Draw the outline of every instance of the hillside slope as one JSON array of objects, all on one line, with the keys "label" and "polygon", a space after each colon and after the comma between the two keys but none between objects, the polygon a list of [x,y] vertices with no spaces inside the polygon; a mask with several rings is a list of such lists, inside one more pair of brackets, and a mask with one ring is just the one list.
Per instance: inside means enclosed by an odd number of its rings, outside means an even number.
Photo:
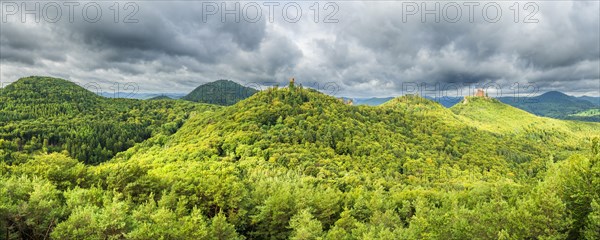
[{"label": "hillside slope", "polygon": [[471,125],[490,131],[500,133],[517,132],[522,131],[530,127],[552,131],[562,132],[579,136],[591,136],[597,134],[599,123],[594,123],[573,121],[559,120],[551,118],[537,116],[494,99],[489,99],[478,97],[466,97],[466,100],[450,108],[454,113],[460,116]]},{"label": "hillside slope", "polygon": [[[545,141],[491,131],[476,125],[476,121],[446,109],[436,102],[415,96],[404,96],[392,100],[379,107],[361,106],[348,106],[337,99],[312,90],[290,87],[263,91],[234,105],[209,114],[199,114],[190,118],[178,132],[154,145],[150,145],[118,155],[113,161],[97,167],[97,171],[106,172],[131,164],[147,170],[132,185],[152,179],[152,184],[184,198],[189,207],[196,206],[204,212],[224,211],[240,234],[257,238],[286,239],[297,233],[289,225],[302,215],[317,222],[331,234],[384,234],[372,228],[381,224],[378,219],[389,213],[394,238],[423,235],[422,231],[459,238],[455,231],[457,226],[438,224],[435,230],[417,230],[419,223],[412,215],[417,214],[429,224],[435,224],[433,218],[447,214],[466,222],[471,230],[460,231],[463,237],[493,238],[503,229],[512,228],[509,222],[500,221],[494,226],[483,224],[484,213],[460,215],[451,209],[453,198],[458,200],[460,208],[474,208],[483,211],[497,204],[496,191],[512,199],[502,211],[517,211],[517,196],[526,196],[531,186],[535,185],[549,166],[548,159],[564,160],[569,156],[564,154],[584,151],[557,144],[564,136],[550,136]],[[526,112],[495,102],[518,115],[487,124],[502,124],[520,117],[539,118]],[[350,217],[364,226],[341,232],[343,216]],[[443,202],[439,208],[431,206],[431,212],[425,213],[419,201]],[[203,186],[191,192],[184,186],[196,182],[203,182]],[[577,135],[572,141],[583,146],[587,140]],[[526,232],[510,231],[517,236],[529,236],[531,229]],[[149,192],[144,191],[133,198],[145,197]],[[508,215],[494,211],[494,218]],[[406,208],[408,212],[395,212],[395,208]],[[600,129],[596,124],[589,128]],[[421,209],[411,213],[411,208]],[[490,190],[498,187],[505,190]]]},{"label": "hillside slope", "polygon": [[129,99],[109,99],[101,97],[71,82],[61,79],[46,77],[26,77],[17,81],[0,90],[0,159],[6,162],[23,161],[30,154],[37,152],[59,152],[65,150],[73,157],[86,163],[98,163],[108,160],[118,152],[123,151],[157,133],[171,134],[183,124],[190,111],[196,108],[195,104],[177,101],[145,101]]},{"label": "hillside slope", "polygon": [[218,81],[207,83],[200,86],[195,89],[187,95],[180,99],[196,102],[212,104],[223,105],[225,106],[232,105],[255,94],[257,90],[252,88],[243,86],[235,82],[228,80],[218,80]]}]

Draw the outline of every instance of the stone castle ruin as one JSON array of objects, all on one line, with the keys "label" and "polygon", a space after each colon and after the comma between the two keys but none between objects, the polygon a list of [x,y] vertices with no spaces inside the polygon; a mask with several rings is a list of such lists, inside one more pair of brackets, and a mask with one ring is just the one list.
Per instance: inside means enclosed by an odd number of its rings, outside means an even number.
[{"label": "stone castle ruin", "polygon": [[485,91],[482,89],[477,89],[475,95],[477,97],[486,97]]}]

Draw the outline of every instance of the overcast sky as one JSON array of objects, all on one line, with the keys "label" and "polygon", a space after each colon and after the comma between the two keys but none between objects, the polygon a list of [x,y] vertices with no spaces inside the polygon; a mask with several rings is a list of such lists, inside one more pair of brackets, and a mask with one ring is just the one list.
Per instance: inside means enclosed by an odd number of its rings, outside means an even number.
[{"label": "overcast sky", "polygon": [[[452,95],[468,95],[468,86],[484,85],[501,89],[503,95],[514,94],[518,85],[520,93],[539,93],[556,90],[576,95],[600,95],[600,4],[596,1],[549,1],[530,4],[503,1],[494,5],[440,2],[439,9],[434,2],[338,2],[327,5],[322,1],[317,8],[313,2],[301,2],[297,5],[280,2],[278,6],[263,2],[239,2],[238,12],[230,3],[228,11],[241,13],[237,23],[233,13],[222,18],[222,2],[183,1],[174,3],[165,1],[139,2],[129,5],[122,1],[117,8],[112,1],[89,5],[68,6],[60,2],[39,2],[39,24],[31,12],[36,10],[35,2],[27,2],[24,10],[21,2],[2,2],[2,18],[0,42],[1,81],[5,84],[29,75],[45,75],[63,78],[82,84],[96,83],[105,91],[113,91],[110,85],[135,83],[141,92],[188,92],[200,84],[220,79],[229,79],[255,87],[286,83],[291,76],[305,86],[317,88],[337,96],[372,97],[394,96],[413,91],[418,85],[431,95],[437,90],[449,89]],[[423,7],[433,12],[422,17]],[[102,12],[102,16],[95,14],[98,6]],[[117,18],[114,9],[120,9]]]}]

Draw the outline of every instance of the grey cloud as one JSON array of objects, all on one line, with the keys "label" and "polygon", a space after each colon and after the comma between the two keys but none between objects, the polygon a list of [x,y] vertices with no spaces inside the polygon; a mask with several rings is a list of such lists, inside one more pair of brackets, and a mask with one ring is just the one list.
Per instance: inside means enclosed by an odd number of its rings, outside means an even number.
[{"label": "grey cloud", "polygon": [[[410,82],[414,81],[432,83],[441,82],[534,81],[567,82],[585,79],[600,79],[598,72],[598,64],[591,69],[581,70],[581,63],[598,61],[600,40],[599,36],[598,4],[566,2],[567,7],[556,5],[561,3],[540,3],[541,19],[539,24],[514,23],[508,14],[502,21],[494,24],[484,22],[432,23],[421,23],[419,18],[415,21],[404,23],[399,15],[399,4],[363,6],[360,10],[350,11],[349,16],[357,12],[369,17],[357,16],[355,21],[351,21],[352,29],[342,25],[339,36],[345,44],[337,44],[338,40],[321,43],[327,49],[325,58],[331,61],[325,63],[339,73],[351,68],[356,75],[343,79],[345,87],[382,79],[400,82],[392,85],[400,87],[402,82]],[[357,54],[346,51],[348,44],[355,44],[354,49],[364,49]],[[419,61],[419,54],[426,52],[430,55],[424,61]],[[569,84],[561,84],[565,89],[555,89],[569,92]],[[450,47],[455,54],[444,56]],[[366,51],[373,54],[362,54]],[[364,58],[371,57],[376,61]]]},{"label": "grey cloud", "polygon": [[402,22],[401,3],[389,2],[339,2],[338,23],[313,23],[307,3],[302,3],[304,13],[303,20],[297,23],[287,23],[278,15],[274,23],[266,22],[266,11],[260,21],[256,23],[230,21],[222,23],[218,14],[205,23],[202,18],[200,2],[140,2],[139,24],[113,23],[110,14],[97,23],[87,23],[83,21],[33,24],[24,25],[16,23],[3,24],[0,38],[2,71],[2,79],[50,72],[79,81],[138,81],[145,91],[188,91],[202,83],[223,78],[233,79],[245,83],[254,82],[271,84],[276,81],[283,85],[293,75],[301,82],[336,83],[340,88],[340,94],[363,96],[391,96],[401,93],[403,83],[414,82],[431,84],[461,82],[473,83],[492,82],[507,83],[517,81],[536,83],[545,89],[571,92],[598,88],[594,81],[600,81],[600,23],[597,2],[560,1],[556,2],[536,2],[540,7],[538,24],[514,23],[508,7],[511,3],[502,3],[505,13],[499,23],[488,23],[477,17],[474,23],[467,22],[465,15],[460,22],[421,23],[418,15],[407,22]]},{"label": "grey cloud", "polygon": [[114,51],[106,55],[110,61],[122,61],[153,60],[158,58],[162,55],[173,56],[186,56],[195,58],[198,62],[217,63],[223,55],[236,50],[236,45],[245,50],[254,50],[260,43],[264,34],[264,23],[233,23],[229,22],[221,23],[219,19],[213,19],[205,24],[198,13],[199,9],[180,4],[166,5],[159,3],[155,6],[147,3],[141,3],[140,9],[145,9],[139,17],[139,23],[110,23],[98,24],[82,22],[73,26],[71,30],[76,38],[81,38],[81,42],[99,51]]},{"label": "grey cloud", "polygon": [[[54,36],[45,34],[45,31],[37,31],[37,28],[25,28],[10,24],[4,24],[2,27],[2,36],[0,36],[0,43],[2,51],[0,55],[3,60],[9,61],[13,61],[29,65],[33,65],[37,63],[42,59],[46,59],[57,62],[65,61],[65,54],[61,50],[64,45],[64,43],[60,41],[56,42]],[[45,28],[46,32],[51,29]]]},{"label": "grey cloud", "polygon": [[256,23],[249,23],[243,21],[239,23],[231,22],[231,21],[220,24],[219,30],[228,33],[231,37],[233,42],[243,49],[247,51],[252,51],[257,49],[265,36],[265,29],[266,23],[263,18],[263,20]]}]

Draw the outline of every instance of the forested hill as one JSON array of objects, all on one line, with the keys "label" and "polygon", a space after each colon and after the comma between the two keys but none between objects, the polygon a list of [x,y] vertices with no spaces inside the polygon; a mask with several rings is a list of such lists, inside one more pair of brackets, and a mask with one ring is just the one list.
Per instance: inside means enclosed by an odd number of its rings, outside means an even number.
[{"label": "forested hill", "polygon": [[[526,111],[535,115],[560,119],[596,122],[600,122],[599,106],[600,98],[583,96],[584,97],[576,97],[567,95],[561,92],[551,91],[538,96],[532,97],[499,97],[498,100],[504,103]],[[449,108],[462,101],[463,97],[432,97],[426,96],[426,98],[436,101]],[[368,105],[375,106],[380,105],[389,100],[391,98],[373,98],[369,99],[352,99],[355,105]]]},{"label": "forested hill", "polygon": [[17,81],[0,90],[0,157],[6,162],[23,161],[31,154],[38,152],[59,152],[65,150],[73,157],[87,163],[98,163],[108,160],[118,152],[123,151],[157,133],[173,133],[181,126],[191,110],[200,105],[185,102],[163,101],[144,101],[128,99],[108,99],[97,95],[71,82],[61,79],[45,77],[26,77]]},{"label": "forested hill", "polygon": [[249,87],[243,86],[235,82],[228,80],[220,80],[208,83],[200,86],[195,89],[183,98],[181,99],[196,102],[212,104],[228,106],[228,105],[232,105],[255,94],[258,90]]},{"label": "forested hill", "polygon": [[[435,102],[415,96],[405,96],[393,99],[381,106],[351,106],[333,97],[292,85],[285,88],[270,88],[228,107],[196,107],[178,130],[171,134],[160,131],[107,161],[97,165],[84,165],[62,153],[47,154],[37,150],[17,161],[0,164],[0,235],[13,239],[27,238],[84,239],[291,239],[597,239],[600,226],[600,145],[597,136],[600,132],[600,124],[586,124],[556,120],[535,127],[519,126],[528,131],[493,128],[494,124],[507,124],[514,119],[495,114],[517,114],[517,119],[533,119],[537,117],[491,99],[473,98],[455,109],[447,109]],[[553,124],[568,125],[567,131],[554,134]],[[141,122],[147,114],[154,115],[161,111],[135,115]],[[158,100],[146,102],[168,104],[180,101]]]},{"label": "forested hill", "polygon": [[17,100],[26,101],[24,100],[36,101],[39,99],[45,99],[49,102],[77,102],[79,103],[93,101],[97,101],[101,99],[101,97],[72,82],[63,79],[44,77],[28,77],[26,78],[22,78],[2,89],[1,88],[3,97]]},{"label": "forested hill", "polygon": [[462,117],[469,124],[476,127],[493,132],[504,133],[517,132],[529,129],[533,129],[544,130],[548,132],[561,133],[573,136],[590,135],[599,134],[595,131],[599,123],[560,120],[552,118],[537,116],[522,110],[503,103],[493,98],[467,97],[466,99],[450,108],[455,114]]},{"label": "forested hill", "polygon": [[[21,112],[25,114],[35,114],[23,117],[40,117],[42,116],[49,117],[55,113],[65,112],[66,113],[79,112],[97,107],[103,98],[81,87],[74,83],[61,79],[42,77],[29,77],[20,79],[0,90],[0,96],[2,100],[0,103],[3,111],[10,110],[14,112]],[[56,106],[61,108],[59,112],[51,107],[48,109],[49,106]]]},{"label": "forested hill", "polygon": [[[567,179],[580,177],[574,166],[592,169],[588,157],[592,156],[590,137],[573,130],[568,137],[560,134],[538,138],[547,130],[535,128],[528,132],[497,132],[479,128],[435,102],[415,96],[398,97],[379,107],[351,106],[313,90],[292,87],[270,89],[209,115],[202,114],[191,117],[177,133],[155,145],[140,146],[117,156],[114,160],[96,168],[101,172],[110,172],[121,168],[142,169],[130,185],[149,184],[170,194],[157,194],[157,190],[142,190],[127,193],[136,202],[143,202],[153,191],[158,199],[178,197],[187,209],[198,209],[209,218],[218,218],[221,212],[236,230],[235,234],[258,239],[286,239],[291,237],[364,238],[413,239],[417,238],[452,239],[496,238],[500,236],[523,238],[582,236],[587,226],[587,217],[592,210],[575,209],[583,206],[560,189],[570,184]],[[592,191],[581,185],[581,192],[586,199],[584,205],[590,207]],[[600,125],[592,123],[590,130],[599,134]],[[492,115],[496,109],[480,109]],[[563,176],[564,180],[553,179],[557,175]],[[514,108],[494,101],[499,106]]]}]

